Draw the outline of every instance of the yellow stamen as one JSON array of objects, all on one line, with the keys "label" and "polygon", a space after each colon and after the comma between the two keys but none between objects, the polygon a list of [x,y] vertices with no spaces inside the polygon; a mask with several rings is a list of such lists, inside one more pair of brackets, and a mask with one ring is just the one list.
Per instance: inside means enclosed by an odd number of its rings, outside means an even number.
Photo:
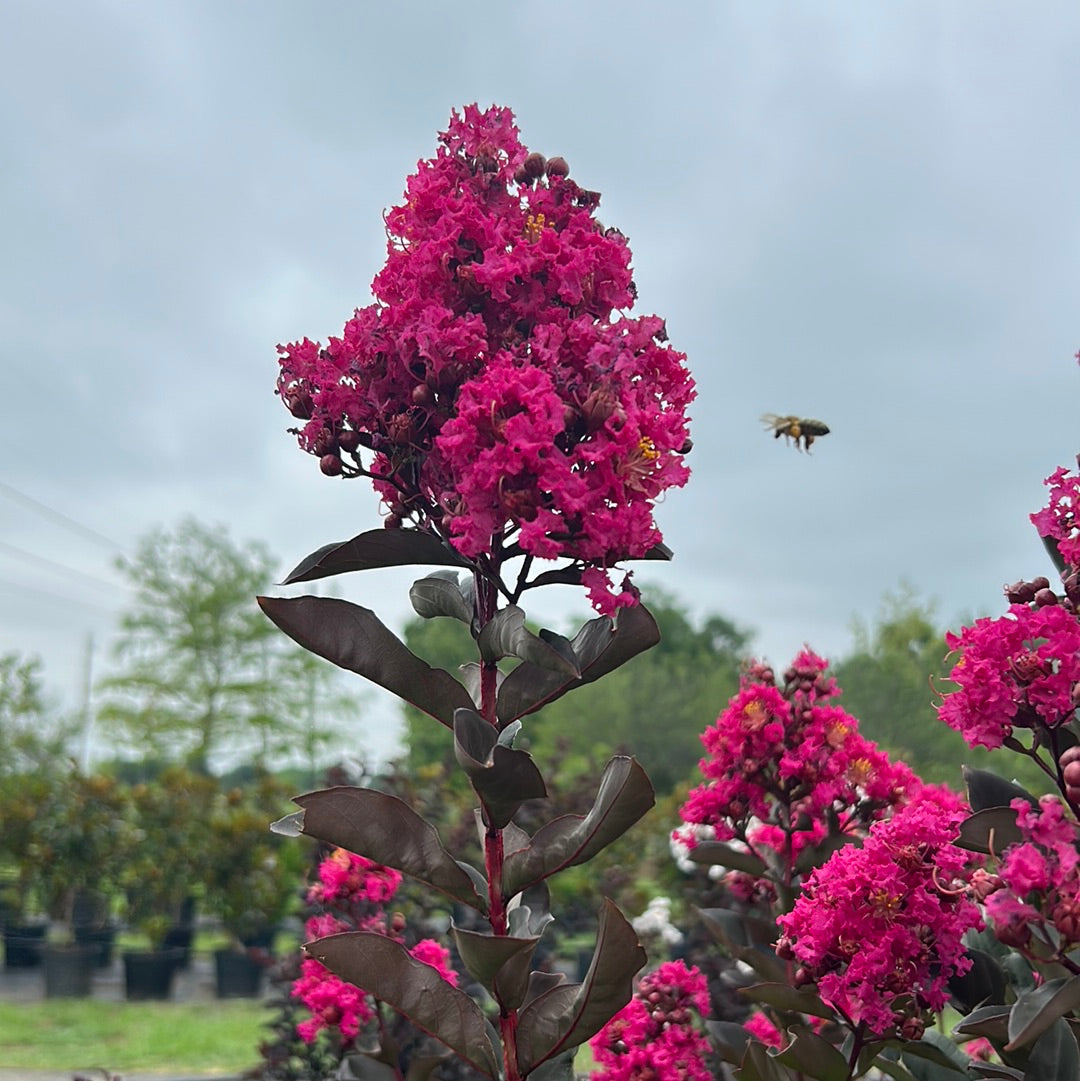
[{"label": "yellow stamen", "polygon": [[545,215],[542,212],[537,215],[529,214],[527,217],[524,229],[524,236],[531,242],[536,242],[539,238],[542,231],[546,223]]}]

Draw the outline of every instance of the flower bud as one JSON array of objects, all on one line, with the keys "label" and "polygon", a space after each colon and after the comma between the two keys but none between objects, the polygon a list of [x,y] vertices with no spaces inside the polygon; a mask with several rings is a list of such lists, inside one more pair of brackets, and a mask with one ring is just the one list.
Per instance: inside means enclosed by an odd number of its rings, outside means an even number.
[{"label": "flower bud", "polygon": [[295,388],[284,392],[283,399],[289,411],[295,418],[303,420],[311,419],[313,412],[313,401],[310,393],[300,388]]},{"label": "flower bud", "polygon": [[1021,580],[1009,586],[1003,587],[1006,599],[1011,603],[1019,603],[1026,604],[1031,602],[1034,598],[1035,590],[1031,584]]},{"label": "flower bud", "polygon": [[1035,604],[1040,607],[1052,606],[1058,604],[1058,598],[1056,594],[1046,586],[1037,590],[1034,597]]},{"label": "flower bud", "polygon": [[338,441],[340,449],[350,454],[355,452],[360,447],[360,433],[351,429],[346,429],[339,434]]},{"label": "flower bud", "polygon": [[687,438],[679,448],[677,453],[684,455],[688,454],[693,449],[693,442],[691,439]]},{"label": "flower bud", "polygon": [[546,172],[549,178],[557,176],[562,177],[568,176],[570,170],[567,162],[562,156],[557,156],[548,160],[546,164]]},{"label": "flower bud", "polygon": [[1032,580],[1030,584],[1035,591],[1048,588],[1050,584],[1048,579],[1044,576],[1039,576]]},{"label": "flower bud", "polygon": [[528,180],[535,180],[540,178],[544,173],[547,163],[544,155],[537,152],[532,152],[526,156],[522,165],[522,169],[525,175]]},{"label": "flower bud", "polygon": [[925,1031],[925,1024],[921,1017],[906,1017],[900,1025],[900,1034],[903,1039],[911,1041],[917,1041],[921,1039]]},{"label": "flower bud", "polygon": [[312,453],[321,457],[322,456],[335,453],[337,444],[333,433],[330,428],[324,427],[313,440],[310,448]]},{"label": "flower bud", "polygon": [[340,458],[337,454],[329,453],[322,456],[320,460],[320,468],[323,473],[328,476],[337,476],[341,474],[343,469],[342,463]]}]

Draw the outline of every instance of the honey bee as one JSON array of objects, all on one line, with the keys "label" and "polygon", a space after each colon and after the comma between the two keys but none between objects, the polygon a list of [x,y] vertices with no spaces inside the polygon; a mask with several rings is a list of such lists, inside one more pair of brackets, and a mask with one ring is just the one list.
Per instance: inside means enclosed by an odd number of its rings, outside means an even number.
[{"label": "honey bee", "polygon": [[767,429],[772,431],[775,439],[784,436],[789,443],[794,440],[797,449],[804,449],[808,454],[815,439],[829,433],[829,427],[819,420],[791,415],[784,416],[768,413],[760,417]]}]

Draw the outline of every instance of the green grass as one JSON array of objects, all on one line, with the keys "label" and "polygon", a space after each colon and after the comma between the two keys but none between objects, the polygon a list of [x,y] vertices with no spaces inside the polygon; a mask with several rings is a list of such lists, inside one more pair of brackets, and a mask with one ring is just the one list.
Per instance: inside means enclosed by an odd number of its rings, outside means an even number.
[{"label": "green grass", "polygon": [[191,1072],[209,1074],[238,1074],[258,1062],[257,1046],[264,1033],[263,1025],[272,1014],[257,1000],[230,1000],[191,1004],[169,1003],[121,1003],[86,1000],[53,1000],[42,1003],[0,1003],[0,1063],[8,1067],[31,1067],[43,1070],[70,1071],[101,1067],[123,1074],[132,1071]]}]

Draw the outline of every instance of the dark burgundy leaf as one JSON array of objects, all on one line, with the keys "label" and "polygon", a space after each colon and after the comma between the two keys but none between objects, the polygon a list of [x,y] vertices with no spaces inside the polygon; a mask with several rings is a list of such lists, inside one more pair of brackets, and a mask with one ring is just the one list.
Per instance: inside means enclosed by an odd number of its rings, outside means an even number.
[{"label": "dark burgundy leaf", "polygon": [[973,812],[995,807],[1008,807],[1012,800],[1019,798],[1026,800],[1034,807],[1038,807],[1038,800],[1022,787],[997,775],[991,771],[971,768],[964,766],[962,772],[968,793],[968,800]]},{"label": "dark burgundy leaf", "polygon": [[633,977],[648,960],[632,927],[613,903],[605,899],[599,923],[596,946],[588,972],[582,984],[561,984],[532,1000],[519,1012],[517,1033],[518,1065],[522,1074],[526,1074],[544,1061],[589,1039],[632,998]]},{"label": "dark burgundy leaf", "polygon": [[955,844],[959,847],[985,854],[992,853],[999,857],[1009,845],[1023,841],[1023,836],[1016,824],[1017,814],[1009,807],[989,807],[977,812],[961,823],[960,832]]},{"label": "dark burgundy leaf", "polygon": [[754,1001],[763,1002],[785,1011],[800,1013],[831,1019],[835,1018],[835,1012],[823,1002],[817,994],[805,988],[795,988],[786,983],[768,982],[740,988],[741,993]]},{"label": "dark burgundy leaf", "polygon": [[991,1004],[974,1010],[955,1026],[955,1032],[960,1035],[983,1036],[1004,1044],[1008,1038],[1008,1019],[1012,1009],[1012,1005],[1002,1004]]},{"label": "dark burgundy leaf", "polygon": [[1006,984],[1004,975],[996,961],[988,954],[978,949],[968,948],[965,952],[972,961],[972,966],[964,975],[952,975],[948,982],[949,992],[965,1014],[978,1007],[986,1003],[1000,1003],[1004,999]]},{"label": "dark burgundy leaf", "polygon": [[498,1058],[489,1038],[482,1010],[468,995],[454,987],[441,977],[435,968],[413,958],[406,948],[382,934],[365,932],[347,932],[317,940],[305,946],[305,951],[342,978],[365,990],[403,1014],[420,1028],[439,1040],[489,1078],[496,1079],[500,1074]]},{"label": "dark burgundy leaf", "polygon": [[526,752],[506,747],[498,742],[499,731],[471,709],[458,709],[454,715],[454,746],[456,759],[468,775],[474,789],[482,801],[486,823],[500,829],[506,826],[523,802],[530,799],[546,797],[547,793],[543,778],[531,756]]},{"label": "dark burgundy leaf", "polygon": [[409,590],[410,601],[415,612],[424,619],[446,616],[454,618],[468,625],[472,623],[473,613],[472,599],[463,592],[458,582],[457,572],[449,571],[435,573],[415,581]]},{"label": "dark burgundy leaf", "polygon": [[1009,1041],[1004,1050],[1011,1051],[1031,1043],[1046,1031],[1059,1018],[1080,1007],[1080,975],[1047,981],[1036,989],[1019,994],[1009,1017],[1008,1030]]},{"label": "dark burgundy leaf", "polygon": [[295,584],[353,571],[399,566],[420,565],[469,566],[468,561],[434,535],[416,530],[377,529],[363,533],[347,541],[326,545],[302,560],[285,578],[283,584]]},{"label": "dark burgundy leaf", "polygon": [[466,689],[446,671],[433,668],[410,651],[370,610],[340,599],[307,596],[296,598],[258,597],[259,606],[273,622],[302,647],[343,668],[361,675],[451,727],[454,709],[473,706]]},{"label": "dark burgundy leaf", "polygon": [[524,938],[497,936],[466,930],[452,925],[452,932],[463,963],[471,975],[490,992],[505,1010],[519,1009],[525,998],[529,982],[529,966],[539,936]]},{"label": "dark burgundy leaf", "polygon": [[532,634],[525,625],[525,612],[517,605],[509,605],[498,612],[483,628],[477,641],[483,661],[493,662],[509,656],[519,658],[547,671],[558,673],[564,678],[580,678],[581,674],[570,642],[562,636],[549,631],[541,631],[539,636]]},{"label": "dark burgundy leaf", "polygon": [[776,1060],[818,1081],[847,1081],[850,1071],[848,1063],[843,1054],[834,1046],[803,1025],[793,1025],[787,1030],[793,1037],[792,1041],[780,1052],[775,1055]]},{"label": "dark burgundy leaf", "polygon": [[505,724],[535,711],[573,689],[591,682],[612,671],[659,641],[660,633],[653,617],[643,605],[620,609],[615,619],[600,617],[584,625],[571,643],[581,674],[579,679],[548,670],[528,661],[523,661],[507,677],[500,688],[497,700],[497,713],[501,723]]},{"label": "dark burgundy leaf", "polygon": [[704,1022],[706,1029],[711,1037],[717,1052],[724,1061],[738,1066],[743,1060],[750,1037],[744,1026],[733,1022],[725,1022],[708,1019]]},{"label": "dark burgundy leaf", "polygon": [[299,825],[303,833],[400,871],[475,909],[487,912],[487,898],[475,888],[473,879],[442,845],[436,829],[400,799],[375,790],[342,786],[299,796],[294,801],[303,808]]},{"label": "dark burgundy leaf", "polygon": [[503,892],[510,897],[567,867],[586,862],[623,834],[655,804],[655,795],[645,771],[635,759],[625,756],[616,756],[607,763],[593,806],[586,816],[566,815],[547,823],[535,832],[528,845],[506,855],[503,873]]},{"label": "dark burgundy leaf", "polygon": [[1035,1043],[1031,1050],[1024,1073],[1025,1081],[1075,1081],[1080,1075],[1080,1051],[1072,1031],[1064,1019],[1058,1018]]}]

